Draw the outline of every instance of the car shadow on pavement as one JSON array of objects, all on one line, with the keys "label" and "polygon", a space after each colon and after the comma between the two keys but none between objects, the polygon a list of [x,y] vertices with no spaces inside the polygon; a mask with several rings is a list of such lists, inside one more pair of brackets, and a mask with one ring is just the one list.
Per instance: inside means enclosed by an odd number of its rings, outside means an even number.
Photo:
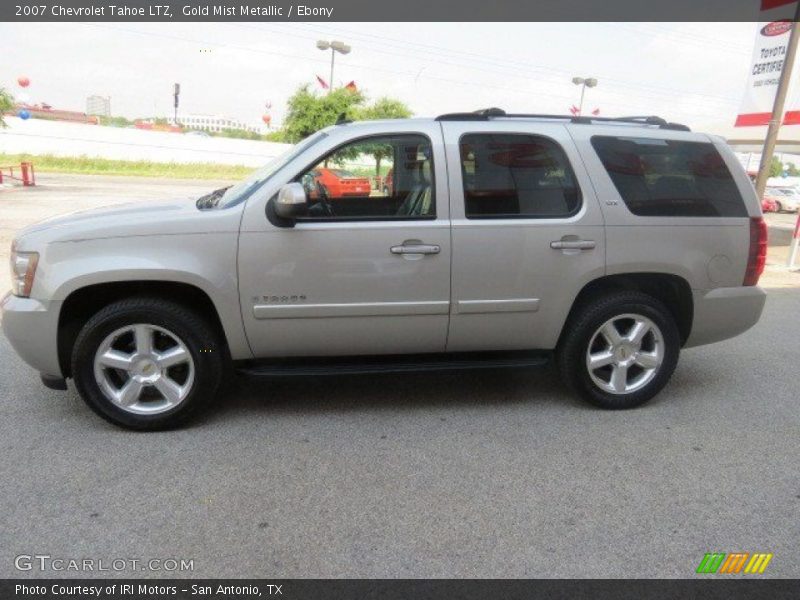
[{"label": "car shadow on pavement", "polygon": [[537,368],[484,369],[430,373],[381,374],[302,377],[252,377],[238,376],[229,389],[225,390],[203,420],[208,421],[223,419],[232,414],[252,413],[293,414],[327,412],[331,413],[397,411],[411,411],[437,407],[510,405],[534,402],[542,404],[573,405],[577,403],[560,381],[553,366]]}]

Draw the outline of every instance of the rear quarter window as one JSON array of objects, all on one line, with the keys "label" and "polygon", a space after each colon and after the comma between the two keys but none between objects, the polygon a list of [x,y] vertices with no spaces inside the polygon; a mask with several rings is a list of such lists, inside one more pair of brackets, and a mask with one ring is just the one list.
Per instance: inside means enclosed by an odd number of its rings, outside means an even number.
[{"label": "rear quarter window", "polygon": [[712,143],[631,137],[593,136],[590,142],[627,207],[634,214],[640,216],[690,217],[748,217],[743,198],[724,160]]}]

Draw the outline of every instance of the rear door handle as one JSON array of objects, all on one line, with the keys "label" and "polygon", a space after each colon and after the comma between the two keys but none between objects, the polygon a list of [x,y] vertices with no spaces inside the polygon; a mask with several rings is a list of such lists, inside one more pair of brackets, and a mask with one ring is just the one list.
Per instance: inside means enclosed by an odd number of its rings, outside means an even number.
[{"label": "rear door handle", "polygon": [[596,242],[592,240],[569,240],[567,241],[561,240],[550,242],[550,247],[553,249],[563,249],[561,250],[572,249],[578,250],[593,249],[596,247]]},{"label": "rear door handle", "polygon": [[404,244],[402,245],[392,246],[390,250],[392,254],[400,255],[407,254],[439,254],[442,248],[438,245],[426,244]]}]

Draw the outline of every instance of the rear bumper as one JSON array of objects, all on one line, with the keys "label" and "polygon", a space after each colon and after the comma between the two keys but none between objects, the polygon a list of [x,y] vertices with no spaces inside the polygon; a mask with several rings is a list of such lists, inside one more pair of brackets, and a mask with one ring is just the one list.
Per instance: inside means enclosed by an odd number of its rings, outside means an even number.
[{"label": "rear bumper", "polygon": [[44,303],[34,299],[17,297],[9,293],[0,300],[0,312],[2,312],[2,330],[14,349],[24,361],[42,374],[53,377],[62,377],[58,358],[57,345],[58,318],[60,302]]},{"label": "rear bumper", "polygon": [[756,324],[762,313],[767,294],[759,286],[746,287],[720,288],[708,291],[693,290],[694,314],[691,333],[684,347],[692,347],[717,342],[734,337],[744,332]]}]

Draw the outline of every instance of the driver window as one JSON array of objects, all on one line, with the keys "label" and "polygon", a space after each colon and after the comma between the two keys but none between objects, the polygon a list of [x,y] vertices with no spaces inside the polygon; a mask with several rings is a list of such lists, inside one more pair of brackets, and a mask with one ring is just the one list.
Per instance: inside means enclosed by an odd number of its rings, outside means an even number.
[{"label": "driver window", "polygon": [[326,156],[317,164],[294,179],[304,186],[308,204],[308,216],[302,220],[412,219],[435,218],[435,204],[431,142],[423,135],[395,135],[361,139],[341,147]]}]

